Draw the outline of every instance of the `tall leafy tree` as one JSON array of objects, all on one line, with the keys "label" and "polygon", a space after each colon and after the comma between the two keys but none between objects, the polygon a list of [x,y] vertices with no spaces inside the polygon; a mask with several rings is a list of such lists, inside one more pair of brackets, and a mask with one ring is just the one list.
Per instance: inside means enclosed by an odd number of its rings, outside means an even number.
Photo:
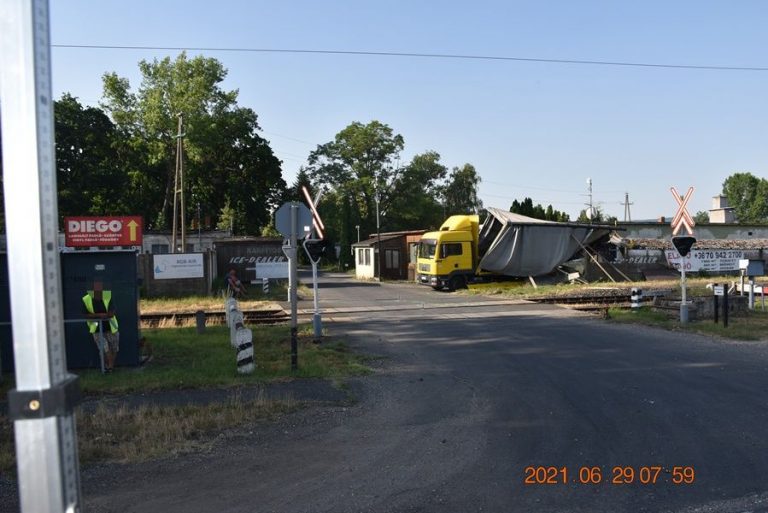
[{"label": "tall leafy tree", "polygon": [[[339,239],[351,240],[355,225],[360,224],[362,233],[376,232],[376,195],[378,194],[380,215],[388,212],[395,194],[395,186],[402,169],[397,163],[404,144],[403,136],[397,134],[387,125],[375,120],[365,124],[354,122],[337,134],[333,141],[320,145],[309,155],[307,171],[314,185],[327,187],[331,192],[322,203],[322,212],[328,213],[326,225],[332,227]],[[337,215],[346,210],[348,204],[350,211],[350,216]]]},{"label": "tall leafy tree", "polygon": [[440,161],[440,155],[432,150],[421,154],[414,156],[410,163],[405,166],[393,184],[394,192],[391,203],[391,207],[387,213],[387,223],[390,230],[426,229],[438,227],[446,217],[446,212],[442,204],[442,198],[444,193],[442,183],[447,174],[447,168]]},{"label": "tall leafy tree", "polygon": [[150,62],[143,60],[138,64],[143,79],[137,92],[132,91],[128,80],[113,73],[103,75],[104,94],[103,105],[130,149],[140,157],[133,161],[128,172],[133,186],[145,194],[142,205],[147,223],[151,228],[168,228],[171,223],[175,173],[178,116],[183,115],[184,150],[188,219],[194,217],[198,202],[203,211],[212,214],[214,224],[218,223],[221,210],[227,204],[232,210],[234,231],[238,233],[257,233],[268,223],[270,212],[282,196],[285,184],[281,176],[281,163],[274,155],[268,143],[258,135],[257,115],[250,109],[237,106],[238,91],[226,91],[220,86],[228,72],[218,60],[199,56],[190,59],[182,52],[174,61],[168,57]]},{"label": "tall leafy tree", "polygon": [[727,198],[730,206],[734,207],[737,219],[742,223],[748,223],[763,222],[768,220],[768,181],[763,178],[759,178],[748,172],[741,172],[730,175],[723,183],[723,193]]},{"label": "tall leafy tree", "polygon": [[445,189],[445,203],[448,214],[463,214],[478,213],[482,208],[482,202],[478,196],[478,187],[481,179],[476,170],[471,164],[465,164],[461,167],[454,167],[448,179]]},{"label": "tall leafy tree", "polygon": [[520,203],[516,198],[513,202],[510,208],[510,212],[511,212],[539,219],[561,222],[567,222],[571,219],[568,214],[554,209],[552,205],[548,205],[546,209],[540,204],[533,205],[532,199],[527,197]]},{"label": "tall leafy tree", "polygon": [[58,202],[59,213],[61,217],[72,215],[111,215],[128,213],[130,206],[126,204],[126,193],[129,189],[128,178],[119,165],[118,153],[115,148],[117,135],[114,125],[103,111],[95,107],[83,107],[75,97],[65,93],[54,105]]}]

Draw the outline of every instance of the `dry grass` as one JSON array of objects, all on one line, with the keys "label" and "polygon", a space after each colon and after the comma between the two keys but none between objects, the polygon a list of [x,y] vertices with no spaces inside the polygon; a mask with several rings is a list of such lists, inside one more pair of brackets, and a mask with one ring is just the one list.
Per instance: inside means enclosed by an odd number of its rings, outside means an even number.
[{"label": "dry grass", "polygon": [[[99,406],[92,413],[78,412],[77,417],[79,455],[81,463],[110,462],[130,463],[209,449],[219,440],[233,434],[233,429],[265,419],[272,419],[279,415],[295,409],[297,405],[289,401],[268,400],[261,396],[254,400],[245,401],[238,397],[226,402],[206,405],[164,406],[141,406],[137,408]],[[10,422],[0,416],[0,474],[13,473],[15,464]]]},{"label": "dry grass", "polygon": [[[575,284],[541,285],[537,288],[533,287],[528,280],[514,280],[470,285],[468,290],[460,291],[462,293],[476,295],[496,295],[526,298],[551,297],[592,294],[597,291],[611,289],[624,290],[636,287],[643,289],[670,289],[675,293],[679,293],[681,281],[677,278],[668,280],[627,282],[598,282],[587,285]],[[687,287],[690,295],[712,295],[711,291],[705,288],[708,283],[729,283],[738,279],[734,276],[706,277],[695,277],[687,276]]]},{"label": "dry grass", "polygon": [[[225,301],[224,297],[204,296],[193,296],[185,298],[164,298],[154,299],[142,298],[140,304],[140,311],[144,314],[151,314],[171,312],[178,313],[193,313],[199,310],[208,311],[224,311],[224,305]],[[238,304],[241,310],[255,310],[279,308],[272,300],[247,299],[238,299]]]},{"label": "dry grass", "polygon": [[766,340],[766,333],[768,333],[768,312],[759,310],[750,311],[739,315],[730,315],[728,328],[723,326],[721,317],[719,324],[715,324],[713,320],[694,320],[685,325],[681,325],[677,315],[670,316],[668,312],[657,312],[647,306],[637,311],[631,311],[614,308],[608,309],[608,316],[612,322],[616,322],[649,325],[677,331],[689,331],[729,339],[751,341]]}]

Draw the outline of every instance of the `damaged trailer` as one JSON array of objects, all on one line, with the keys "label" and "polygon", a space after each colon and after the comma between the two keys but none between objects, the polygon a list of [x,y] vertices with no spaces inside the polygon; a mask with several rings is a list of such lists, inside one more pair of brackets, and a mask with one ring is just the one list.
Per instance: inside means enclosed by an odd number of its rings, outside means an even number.
[{"label": "damaged trailer", "polygon": [[517,277],[535,277],[549,274],[578,256],[591,258],[596,264],[600,265],[589,247],[599,241],[606,241],[614,228],[610,226],[573,223],[564,223],[535,219],[495,208],[488,208],[486,220],[480,227],[478,215],[452,216],[444,222],[439,231],[424,234],[419,249],[418,267],[420,283],[431,286],[437,290],[463,288],[467,283],[488,279],[494,276]]},{"label": "damaged trailer", "polygon": [[584,249],[609,236],[615,228],[609,226],[573,223],[565,223],[536,219],[495,208],[487,208],[489,214],[481,228],[479,238],[479,251],[482,256],[479,265],[482,270],[502,275],[522,277],[546,275],[572,259]]}]

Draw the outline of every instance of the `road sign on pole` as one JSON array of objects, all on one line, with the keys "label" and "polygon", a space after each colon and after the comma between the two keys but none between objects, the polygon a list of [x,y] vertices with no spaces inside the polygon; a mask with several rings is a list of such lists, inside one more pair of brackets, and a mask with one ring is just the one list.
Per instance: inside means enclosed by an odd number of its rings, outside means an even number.
[{"label": "road sign on pole", "polygon": [[[694,187],[690,187],[683,198],[679,193],[674,186],[669,189],[678,205],[678,209],[671,223],[673,238],[673,243],[682,257],[686,256],[695,240],[693,237],[676,237],[682,228],[685,228],[689,235],[693,235],[693,229],[695,222],[688,212],[686,207],[694,191]],[[688,312],[685,264],[681,257],[681,291],[680,320],[681,324],[687,324],[688,320]]]},{"label": "road sign on pole", "polygon": [[324,239],[324,231],[325,227],[316,208],[316,201],[313,201],[309,192],[305,186],[302,186],[302,191],[308,203],[312,213],[313,219],[313,224],[315,231],[317,235],[317,239]]},{"label": "road sign on pole", "polygon": [[58,246],[58,212],[51,67],[49,9],[47,0],[3,0],[0,6],[0,96],[2,100],[2,134],[5,211],[15,367],[15,389],[9,393],[8,412],[14,426],[21,512],[81,512],[80,483],[74,408],[78,398],[77,378],[67,373]]},{"label": "road sign on pole", "polygon": [[678,205],[678,209],[671,223],[673,235],[676,236],[680,231],[684,227],[689,235],[693,235],[693,228],[695,224],[686,207],[691,197],[695,187],[690,187],[684,197],[681,198],[675,187],[671,187],[672,194]]},{"label": "road sign on pole", "polygon": [[288,297],[291,308],[290,322],[291,344],[291,369],[294,371],[298,369],[297,319],[297,287],[298,283],[297,266],[297,252],[298,240],[300,233],[302,238],[310,232],[311,213],[302,203],[290,202],[282,205],[275,213],[275,224],[277,228],[288,240],[288,245],[283,245],[283,251],[289,261],[289,290]]},{"label": "road sign on pole", "polygon": [[286,238],[290,238],[293,234],[292,213],[292,205],[296,205],[296,211],[297,229],[296,233],[298,238],[302,239],[310,233],[311,231],[313,217],[311,212],[304,204],[296,202],[285,202],[275,213],[275,225],[277,230]]}]

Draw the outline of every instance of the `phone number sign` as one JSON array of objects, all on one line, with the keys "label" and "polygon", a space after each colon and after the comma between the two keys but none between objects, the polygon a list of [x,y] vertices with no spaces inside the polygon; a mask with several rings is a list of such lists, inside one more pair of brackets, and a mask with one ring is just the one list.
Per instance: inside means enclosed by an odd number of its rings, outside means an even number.
[{"label": "phone number sign", "polygon": [[682,259],[676,250],[666,250],[665,254],[668,264],[672,267],[679,270],[681,267],[681,261],[685,270],[694,272],[703,271],[710,272],[733,271],[739,269],[739,260],[744,258],[744,250],[717,250],[697,249],[690,252],[687,256]]}]

